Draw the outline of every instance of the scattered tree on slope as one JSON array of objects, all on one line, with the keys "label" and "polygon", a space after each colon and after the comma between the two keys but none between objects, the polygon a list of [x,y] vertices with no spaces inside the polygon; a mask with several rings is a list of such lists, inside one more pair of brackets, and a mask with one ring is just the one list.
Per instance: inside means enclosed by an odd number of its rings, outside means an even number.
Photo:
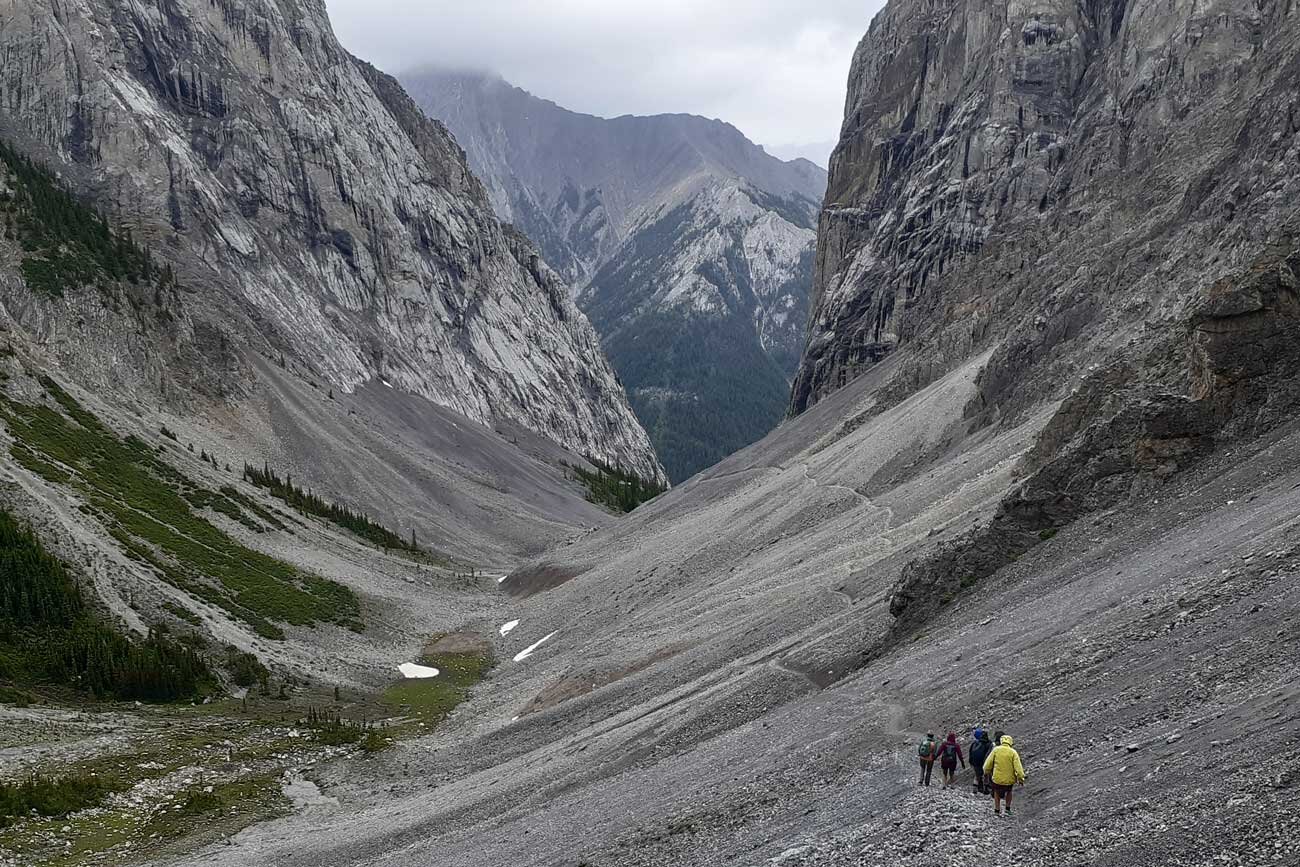
[{"label": "scattered tree on slope", "polygon": [[101,621],[87,605],[78,586],[61,561],[47,552],[28,527],[21,525],[9,514],[0,510],[0,680],[25,685],[45,683],[69,687],[96,697],[160,702],[194,697],[213,682],[205,663],[192,651],[154,632],[141,642],[132,642]]},{"label": "scattered tree on slope", "polygon": [[325,499],[292,483],[291,477],[282,478],[266,464],[261,470],[245,463],[243,478],[250,483],[262,488],[304,514],[320,517],[346,529],[377,546],[384,549],[396,549],[418,553],[422,550],[417,543],[413,531],[410,540],[404,539],[383,526],[373,521],[366,515]]},{"label": "scattered tree on slope", "polygon": [[124,281],[139,286],[153,286],[157,305],[161,306],[162,294],[176,286],[170,264],[156,265],[148,249],[134,242],[129,231],[114,231],[100,214],[66,190],[47,169],[0,141],[0,160],[6,172],[0,179],[0,211],[3,215],[5,239],[20,242],[23,252],[21,270],[29,289],[52,296],[61,296],[65,289],[95,284],[105,290],[106,284]]},{"label": "scattered tree on slope", "polygon": [[666,486],[658,482],[646,480],[631,472],[604,463],[594,459],[587,459],[597,469],[593,471],[574,465],[566,465],[588,489],[587,500],[618,512],[627,513],[665,492]]}]

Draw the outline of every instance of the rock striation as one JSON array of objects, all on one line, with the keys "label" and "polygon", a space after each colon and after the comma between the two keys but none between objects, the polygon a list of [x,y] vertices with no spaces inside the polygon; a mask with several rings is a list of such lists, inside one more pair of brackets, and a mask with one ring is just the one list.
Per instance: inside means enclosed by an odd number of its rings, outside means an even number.
[{"label": "rock striation", "polygon": [[[282,355],[345,392],[375,380],[424,397],[478,422],[515,421],[574,451],[654,477],[662,473],[589,324],[532,245],[495,218],[486,193],[445,128],[423,116],[395,81],[341,49],[319,0],[177,0],[59,3],[25,0],[0,21],[0,96],[6,108],[0,134],[61,173],[67,182],[170,261],[186,289],[182,335],[207,335],[205,342]],[[249,366],[232,363],[215,391],[237,397]],[[110,333],[101,355],[119,355]]]}]

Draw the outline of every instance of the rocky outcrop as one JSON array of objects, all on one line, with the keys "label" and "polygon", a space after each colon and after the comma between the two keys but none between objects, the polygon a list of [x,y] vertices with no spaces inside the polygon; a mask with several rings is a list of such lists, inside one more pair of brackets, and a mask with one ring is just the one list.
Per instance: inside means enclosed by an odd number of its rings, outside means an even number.
[{"label": "rocky outcrop", "polygon": [[605,119],[569,111],[488,75],[428,69],[403,75],[403,82],[428,113],[447,123],[487,186],[496,212],[538,242],[545,257],[573,284],[579,306],[591,317],[640,417],[673,479],[681,480],[763,435],[781,419],[806,329],[807,296],[812,279],[815,217],[825,186],[825,172],[806,160],[784,162],[769,155],[725,122],[684,115]]},{"label": "rocky outcrop", "polygon": [[285,354],[308,373],[347,391],[374,379],[427,398],[477,421],[515,420],[576,452],[657,476],[656,457],[599,348],[596,334],[530,245],[498,224],[485,193],[445,128],[423,117],[393,80],[346,54],[330,30],[323,3],[312,0],[160,0],[144,3],[25,0],[0,20],[0,96],[6,108],[0,133],[63,174],[66,181],[173,264],[187,292],[180,317],[247,349]]},{"label": "rocky outcrop", "polygon": [[[1159,483],[1208,456],[1221,442],[1262,433],[1296,417],[1300,404],[1300,247],[1289,252],[1274,250],[1242,273],[1213,283],[1192,299],[1184,328],[1158,337],[1146,346],[1121,352],[1110,365],[1092,373],[1063,401],[1019,466],[1026,477],[1003,499],[989,520],[906,565],[891,594],[890,608],[903,630],[916,625],[960,593],[1055,535],[1059,528],[1087,513],[1116,505],[1136,493],[1158,498]],[[1171,383],[1190,382],[1190,391],[1170,391]]]},{"label": "rocky outcrop", "polygon": [[843,138],[832,159],[830,185],[821,221],[809,338],[791,399],[796,414],[888,357],[876,412],[985,352],[976,398],[965,408],[968,430],[1010,425],[1057,406],[1020,469],[1020,481],[989,519],[907,566],[894,589],[891,610],[906,628],[1083,513],[1148,490],[1233,437],[1257,433],[1293,416],[1297,407],[1294,201],[1300,189],[1300,14],[1286,2],[1151,3],[990,5],[974,0],[928,4],[893,2],[875,19],[854,60]]},{"label": "rocky outcrop", "polygon": [[[875,19],[854,60],[843,137],[833,157],[826,207],[822,212],[810,334],[791,403],[796,413],[903,346],[924,346],[923,357],[899,365],[909,388],[923,384],[974,352],[998,346],[997,374],[1022,403],[1075,381],[1090,351],[1138,332],[1180,327],[1182,304],[1202,287],[1235,273],[1275,241],[1296,193],[1297,13],[1286,2],[1151,3],[1041,3],[1005,6],[949,0],[938,4],[893,2]],[[1031,366],[1052,373],[1028,377]]]}]

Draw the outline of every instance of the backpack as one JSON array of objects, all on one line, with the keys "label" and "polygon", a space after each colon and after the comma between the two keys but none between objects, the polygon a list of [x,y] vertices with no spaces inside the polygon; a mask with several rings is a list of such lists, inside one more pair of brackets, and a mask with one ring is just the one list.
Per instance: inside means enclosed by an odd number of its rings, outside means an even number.
[{"label": "backpack", "polygon": [[943,758],[946,760],[955,761],[958,746],[954,743],[945,743],[942,748]]},{"label": "backpack", "polygon": [[933,758],[935,745],[934,742],[928,740],[921,743],[918,749],[918,754],[921,759],[928,759]]}]

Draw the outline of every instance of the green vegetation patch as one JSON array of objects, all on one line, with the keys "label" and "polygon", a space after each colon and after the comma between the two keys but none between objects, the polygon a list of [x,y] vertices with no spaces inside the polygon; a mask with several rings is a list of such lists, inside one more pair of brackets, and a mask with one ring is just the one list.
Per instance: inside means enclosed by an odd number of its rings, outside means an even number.
[{"label": "green vegetation patch", "polygon": [[26,284],[32,291],[57,298],[67,290],[95,284],[105,291],[110,284],[126,284],[153,289],[155,306],[161,308],[165,293],[175,292],[176,283],[170,264],[156,265],[148,249],[134,242],[129,231],[115,232],[100,214],[66,190],[46,168],[22,155],[0,141],[0,163],[4,183],[0,184],[0,208],[6,240],[20,242],[22,250],[21,270]]},{"label": "green vegetation patch", "polygon": [[288,526],[273,513],[259,505],[256,501],[241,492],[237,488],[228,485],[220,487],[220,493],[237,503],[255,515],[266,524],[277,530],[289,530]]},{"label": "green vegetation patch", "polygon": [[468,697],[470,689],[482,680],[494,663],[492,656],[485,652],[448,652],[426,654],[420,659],[421,664],[437,668],[440,674],[433,678],[409,679],[396,683],[383,693],[383,703],[425,724],[437,724]]},{"label": "green vegetation patch", "polygon": [[387,747],[390,742],[385,729],[368,720],[353,720],[345,718],[338,712],[327,709],[319,709],[314,707],[309,709],[307,716],[302,720],[302,724],[312,732],[314,741],[319,744],[329,746],[359,745],[365,752],[377,752]]},{"label": "green vegetation patch", "polygon": [[193,612],[173,602],[168,601],[163,603],[162,608],[181,620],[194,626],[202,626],[203,622],[199,616]]},{"label": "green vegetation patch", "polygon": [[151,567],[169,583],[227,611],[233,617],[249,624],[265,638],[280,639],[285,636],[278,623],[306,626],[329,621],[360,629],[358,600],[348,588],[241,545],[196,512],[205,509],[221,513],[249,527],[260,527],[236,500],[223,493],[206,490],[157,457],[149,447],[134,436],[119,437],[46,376],[40,380],[58,406],[27,405],[0,397],[0,413],[15,441],[10,450],[16,460],[53,483],[76,488],[129,556]]},{"label": "green vegetation patch", "polygon": [[243,478],[250,483],[267,491],[301,513],[325,519],[349,531],[379,548],[421,553],[413,532],[409,541],[397,535],[387,528],[373,521],[364,513],[354,511],[345,506],[328,501],[293,484],[291,477],[281,478],[267,464],[260,470],[245,463]]},{"label": "green vegetation patch", "polygon": [[286,814],[291,806],[280,789],[280,770],[190,787],[171,800],[151,805],[151,811],[135,806],[104,806],[46,819],[30,819],[0,833],[0,853],[17,856],[19,863],[38,863],[56,867],[77,867],[89,864],[137,864],[144,858],[180,855],[235,833],[253,824]]},{"label": "green vegetation patch", "polygon": [[[196,697],[213,686],[214,678],[196,652],[154,632],[141,642],[133,642],[100,620],[84,600],[81,590],[62,562],[47,552],[31,531],[8,514],[0,510],[0,681],[14,685],[55,684],[94,696],[162,702]],[[10,687],[8,691],[18,696],[25,695]]]},{"label": "green vegetation patch", "polygon": [[110,778],[87,774],[54,777],[33,775],[18,783],[0,782],[0,827],[8,827],[16,820],[33,814],[44,817],[63,817],[101,802],[106,795],[119,789]]},{"label": "green vegetation patch", "polygon": [[631,512],[639,506],[665,492],[666,486],[658,482],[644,479],[634,473],[591,459],[587,459],[597,469],[593,471],[579,466],[566,464],[567,469],[588,489],[587,499],[591,502],[621,513]]},{"label": "green vegetation patch", "polygon": [[269,689],[269,682],[270,672],[255,655],[238,649],[233,646],[226,646],[226,668],[234,684],[240,687],[249,688],[257,684],[262,684],[264,692]]},{"label": "green vegetation patch", "polygon": [[181,794],[172,805],[161,808],[152,815],[142,829],[143,836],[149,837],[155,834],[163,840],[175,840],[187,836],[208,822],[216,822],[244,817],[250,820],[239,824],[251,824],[251,821],[277,812],[277,807],[289,806],[280,789],[278,776],[266,774],[210,785],[195,785]]}]

